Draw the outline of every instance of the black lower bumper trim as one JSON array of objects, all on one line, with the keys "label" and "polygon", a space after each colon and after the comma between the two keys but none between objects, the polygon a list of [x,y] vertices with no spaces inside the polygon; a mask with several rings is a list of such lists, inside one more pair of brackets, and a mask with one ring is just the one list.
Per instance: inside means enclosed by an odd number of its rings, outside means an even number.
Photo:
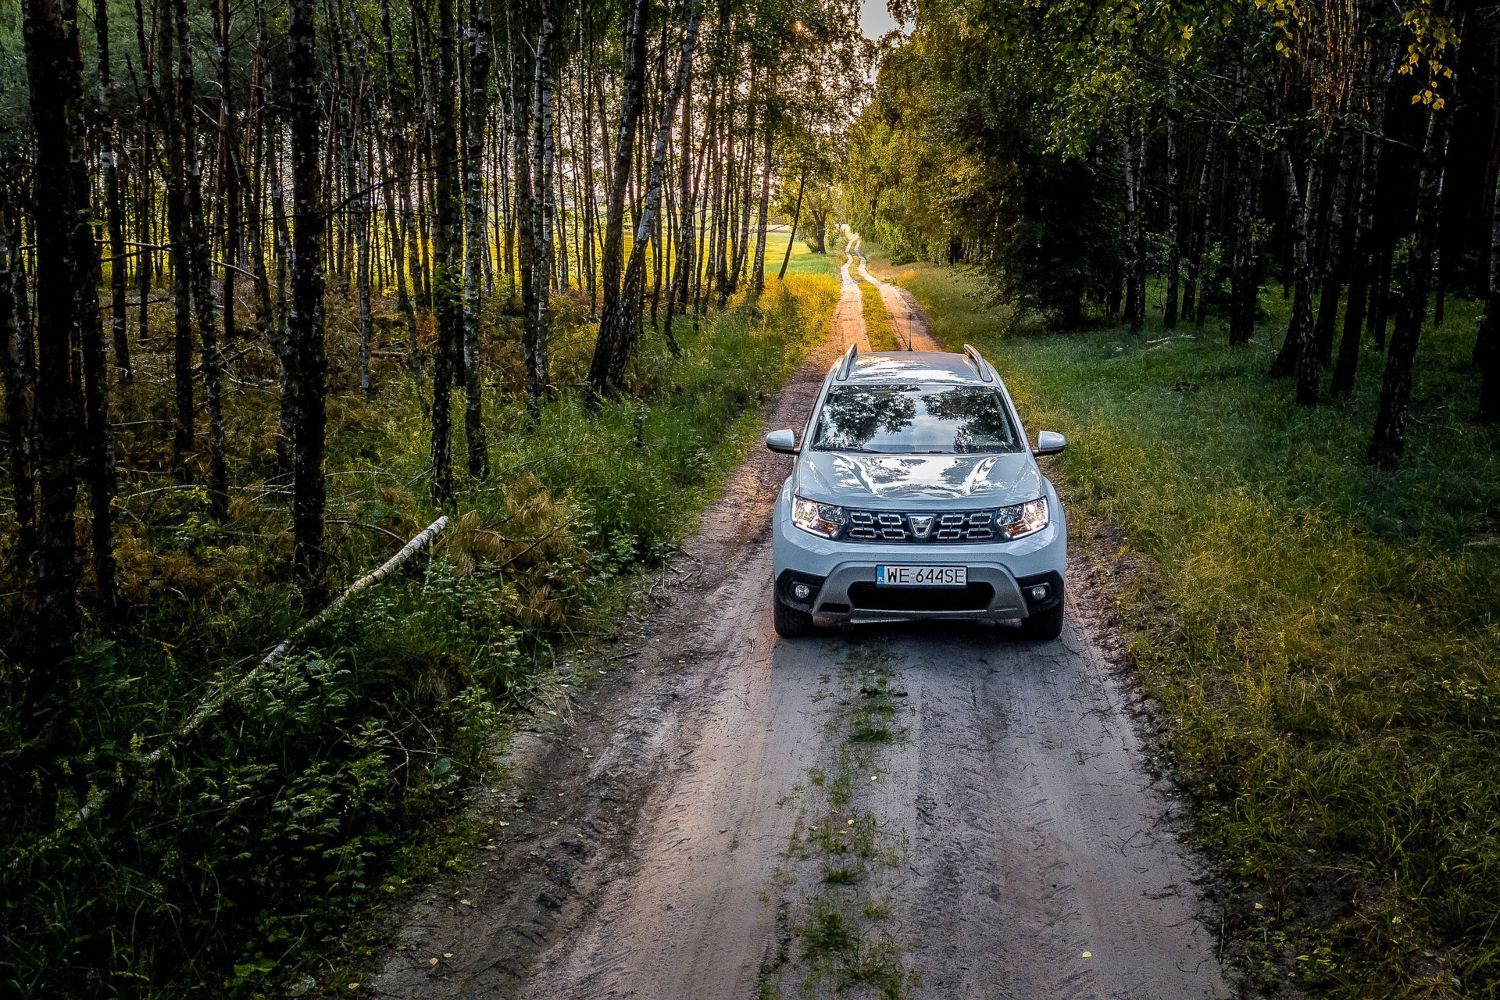
[{"label": "black lower bumper trim", "polygon": [[[1064,582],[1062,576],[1055,571],[1031,576],[1018,578],[1017,582],[1029,616],[1050,610],[1063,602],[1064,592]],[[1036,585],[1047,585],[1047,595],[1040,600],[1034,600],[1029,592]]]},{"label": "black lower bumper trim", "polygon": [[905,587],[895,586],[881,587],[869,582],[857,582],[849,586],[849,596],[854,609],[884,611],[926,611],[949,612],[983,611],[988,608],[994,597],[994,589],[989,583],[971,583],[963,587]]},{"label": "black lower bumper trim", "polygon": [[[783,604],[810,613],[825,582],[825,577],[785,569],[776,580],[776,594]],[[807,599],[797,599],[793,593],[793,587],[800,583],[809,586],[811,593]]]}]

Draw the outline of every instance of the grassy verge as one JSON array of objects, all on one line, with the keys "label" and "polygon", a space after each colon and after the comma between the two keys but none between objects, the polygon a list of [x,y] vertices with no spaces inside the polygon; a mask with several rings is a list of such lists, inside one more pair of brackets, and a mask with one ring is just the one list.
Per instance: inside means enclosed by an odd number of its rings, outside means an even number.
[{"label": "grassy verge", "polygon": [[1491,996],[1500,990],[1500,787],[1493,778],[1500,732],[1500,433],[1470,423],[1477,380],[1468,363],[1477,313],[1473,303],[1451,303],[1445,326],[1423,332],[1405,462],[1396,471],[1378,471],[1364,461],[1384,357],[1367,349],[1353,398],[1309,411],[1293,404],[1289,385],[1265,378],[1270,349],[1285,325],[1285,303],[1274,293],[1264,297],[1269,314],[1249,348],[1230,349],[1219,322],[1133,337],[1121,329],[1029,337],[970,275],[929,266],[881,267],[911,290],[929,313],[935,336],[951,349],[968,340],[983,348],[1006,378],[1029,428],[1062,430],[1071,443],[1056,465],[1082,539],[1093,536],[1097,568],[1117,577],[1119,611],[1143,684],[1159,704],[1171,748],[1197,801],[1201,830],[1239,887],[1229,901],[1250,976],[1263,984],[1290,979],[1321,996]]},{"label": "grassy verge", "polygon": [[[749,446],[765,402],[827,326],[839,287],[825,259],[814,258],[759,299],[674,329],[684,353],[674,359],[649,326],[626,394],[586,416],[575,394],[593,343],[584,302],[570,294],[554,303],[553,366],[560,393],[532,430],[520,405],[519,325],[498,295],[485,324],[486,425],[493,473],[482,482],[460,475],[459,515],[433,553],[361,597],[258,680],[148,778],[142,762],[215,682],[243,675],[258,656],[308,616],[286,584],[289,521],[284,484],[274,477],[274,360],[258,345],[246,345],[226,405],[231,468],[239,474],[226,523],[211,520],[203,492],[166,479],[170,357],[164,341],[140,346],[137,379],[114,403],[121,430],[120,565],[133,616],[127,628],[86,639],[70,717],[78,719],[71,753],[21,769],[0,758],[8,821],[0,839],[0,994],[27,996],[151,994],[285,995],[350,924],[411,879],[436,869],[468,835],[456,809],[515,715],[560,694],[550,668],[556,649],[609,634],[640,573],[673,551]],[[352,316],[346,307],[330,303],[329,543],[340,582],[372,568],[436,515],[426,495],[427,425],[399,353],[404,332],[393,316],[380,317],[376,397],[364,401],[354,388]],[[93,789],[120,779],[128,787],[111,808],[54,844],[44,838]],[[0,747],[13,745],[14,701],[25,664],[0,656]],[[461,433],[453,449],[460,470],[467,450]],[[6,617],[24,628],[24,607]]]}]

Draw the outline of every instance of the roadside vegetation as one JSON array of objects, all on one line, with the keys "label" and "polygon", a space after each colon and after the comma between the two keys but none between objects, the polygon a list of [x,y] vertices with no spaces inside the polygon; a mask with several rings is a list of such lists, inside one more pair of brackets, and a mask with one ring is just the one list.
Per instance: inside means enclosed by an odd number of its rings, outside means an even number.
[{"label": "roadside vegetation", "polygon": [[1055,464],[1099,570],[1113,578],[1140,677],[1199,808],[1200,827],[1236,883],[1226,921],[1252,985],[1292,982],[1321,997],[1458,997],[1500,993],[1500,802],[1492,779],[1500,688],[1500,182],[1492,154],[1500,137],[1500,3],[1192,2],[1156,7],[1120,0],[982,5],[922,2],[882,58],[876,91],[851,130],[844,204],[850,225],[908,266],[898,276],[926,307],[940,341],[980,345],[1006,374],[1031,429],[1056,428],[1072,440]]},{"label": "roadside vegetation", "polygon": [[[142,760],[214,684],[233,681],[300,623],[294,590],[278,571],[289,529],[274,479],[237,483],[225,522],[214,523],[201,489],[142,486],[120,496],[120,583],[139,614],[125,630],[83,636],[75,754],[66,761],[76,792],[13,801],[4,835],[3,982],[18,993],[89,994],[186,989],[275,994],[319,967],[316,951],[450,853],[437,848],[466,834],[455,810],[519,712],[540,711],[561,696],[551,669],[557,651],[613,634],[615,617],[643,574],[673,551],[751,442],[764,402],[827,326],[838,290],[830,266],[801,263],[803,272],[678,334],[683,357],[673,359],[659,337],[648,337],[630,394],[586,416],[579,395],[568,392],[543,410],[538,433],[526,433],[524,400],[499,390],[490,394],[492,479],[460,488],[451,526],[432,550],[359,598],[258,679],[162,766],[149,770]],[[373,568],[433,516],[423,486],[428,453],[417,396],[393,362],[373,400],[339,392],[330,405],[329,508],[331,555],[345,580]],[[256,467],[258,443],[275,439],[275,397],[249,390],[228,400],[236,467]],[[580,382],[592,340],[581,302],[563,296],[554,331],[554,363],[565,384]],[[126,787],[105,814],[49,840],[87,792],[123,779]],[[493,314],[485,354],[509,356],[515,318]],[[156,355],[138,350],[138,406],[150,407]],[[145,462],[152,445],[144,438],[121,449],[122,464]],[[500,364],[488,374],[495,385],[521,377]]]},{"label": "roadside vegetation", "polygon": [[345,4],[299,0],[30,0],[0,5],[0,795],[0,994],[22,996],[288,995],[323,987],[342,936],[377,904],[438,867],[469,834],[459,806],[518,713],[556,711],[565,693],[551,668],[556,651],[608,635],[638,582],[672,552],[745,449],[765,403],[828,324],[839,283],[823,252],[833,195],[830,152],[848,114],[838,81],[864,75],[871,52],[843,0],[569,3],[552,0],[382,0]]},{"label": "roadside vegetation", "polygon": [[916,263],[890,268],[877,259],[874,270],[910,289],[929,315],[932,333],[950,350],[970,341],[981,348],[1005,377],[1030,432],[1052,428],[1068,435],[1069,449],[1053,462],[1081,544],[1112,588],[1138,675],[1198,810],[1200,832],[1233,882],[1227,917],[1243,967],[1256,985],[1292,982],[1319,996],[1490,996],[1500,985],[1494,900],[1500,897],[1500,792],[1492,778],[1500,737],[1500,432],[1472,421],[1474,301],[1450,302],[1443,325],[1425,325],[1412,395],[1416,412],[1405,458],[1394,471],[1367,462],[1368,426],[1380,390],[1379,356],[1372,349],[1348,400],[1313,410],[1292,404],[1292,386],[1264,377],[1289,305],[1273,288],[1260,296],[1265,315],[1248,344],[1231,346],[1220,318],[1168,332],[1153,308],[1139,336],[1122,324],[1048,334],[1033,315],[997,299],[992,284],[973,271]]}]

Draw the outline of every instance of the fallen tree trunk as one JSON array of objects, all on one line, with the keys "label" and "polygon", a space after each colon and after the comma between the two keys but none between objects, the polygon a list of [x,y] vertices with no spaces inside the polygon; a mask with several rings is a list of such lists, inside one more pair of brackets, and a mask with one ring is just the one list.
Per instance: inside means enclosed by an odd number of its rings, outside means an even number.
[{"label": "fallen tree trunk", "polygon": [[[447,526],[448,517],[443,515],[406,543],[399,551],[373,571],[355,581],[327,606],[267,653],[253,669],[238,679],[221,686],[202,701],[167,741],[142,759],[142,772],[155,768],[181,741],[190,737],[268,667],[285,657],[298,640],[339,613],[355,596],[383,581],[419,552],[428,547]],[[100,788],[43,842],[42,847],[56,840],[98,812],[127,782],[123,775],[114,785]]]}]

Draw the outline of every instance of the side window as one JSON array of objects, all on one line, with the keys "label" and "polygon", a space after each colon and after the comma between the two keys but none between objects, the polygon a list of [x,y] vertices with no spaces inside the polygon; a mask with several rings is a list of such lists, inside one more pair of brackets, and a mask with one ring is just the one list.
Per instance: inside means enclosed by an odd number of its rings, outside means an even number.
[{"label": "side window", "polygon": [[802,435],[799,439],[799,444],[805,448],[810,447],[817,420],[832,383],[833,376],[831,372],[825,379],[814,402],[803,429]]}]

